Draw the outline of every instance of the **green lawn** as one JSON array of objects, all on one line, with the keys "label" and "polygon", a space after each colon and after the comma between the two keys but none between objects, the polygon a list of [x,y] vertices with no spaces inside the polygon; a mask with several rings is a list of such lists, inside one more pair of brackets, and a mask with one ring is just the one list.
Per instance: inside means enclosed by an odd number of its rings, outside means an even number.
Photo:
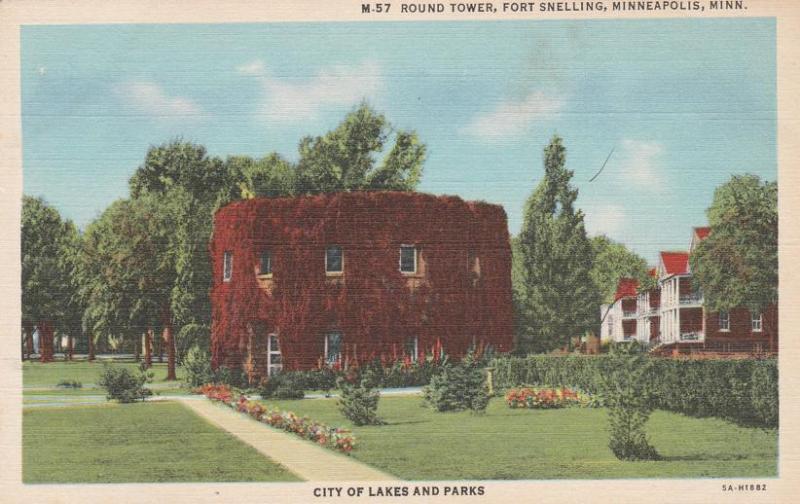
[{"label": "green lawn", "polygon": [[298,478],[231,435],[218,429],[177,403],[164,402],[126,405],[83,406],[67,408],[24,410],[23,415],[23,482],[28,483],[84,483],[159,482],[294,481]]},{"label": "green lawn", "polygon": [[[57,361],[44,364],[37,362],[25,361],[23,365],[23,386],[27,388],[37,387],[55,387],[58,382],[63,379],[70,380],[78,380],[86,387],[91,384],[96,384],[103,366],[103,361]],[[167,367],[167,363],[153,363],[152,370],[155,374],[153,383],[165,382]],[[131,360],[113,362],[113,365],[126,367],[134,371],[138,370],[139,363]],[[178,366],[176,373],[178,380],[177,387],[183,375],[183,370]]]},{"label": "green lawn", "polygon": [[717,477],[774,477],[777,473],[777,432],[741,427],[719,419],[698,419],[657,410],[650,418],[648,429],[652,442],[665,460],[653,462],[622,462],[617,460],[608,448],[606,411],[601,409],[515,410],[507,408],[501,398],[493,398],[485,415],[475,415],[467,412],[440,413],[421,407],[421,397],[381,397],[379,413],[388,424],[383,426],[353,427],[338,411],[335,399],[310,399],[290,401],[264,401],[270,405],[334,425],[351,427],[358,439],[353,457],[404,479],[421,480],[446,479],[539,479]]}]

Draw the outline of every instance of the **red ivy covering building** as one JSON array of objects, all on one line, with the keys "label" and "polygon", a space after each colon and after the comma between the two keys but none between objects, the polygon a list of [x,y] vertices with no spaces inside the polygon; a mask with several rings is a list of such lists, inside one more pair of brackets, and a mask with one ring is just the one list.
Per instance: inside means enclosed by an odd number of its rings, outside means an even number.
[{"label": "red ivy covering building", "polygon": [[355,192],[291,198],[251,199],[232,203],[216,212],[210,250],[213,270],[211,351],[213,365],[247,369],[251,379],[282,369],[310,369],[321,365],[348,366],[379,358],[386,363],[400,358],[419,359],[436,352],[459,358],[472,346],[490,345],[499,352],[510,351],[513,340],[513,314],[510,273],[511,258],[506,216],[502,207],[479,202],[467,202],[456,197],[397,192]]}]

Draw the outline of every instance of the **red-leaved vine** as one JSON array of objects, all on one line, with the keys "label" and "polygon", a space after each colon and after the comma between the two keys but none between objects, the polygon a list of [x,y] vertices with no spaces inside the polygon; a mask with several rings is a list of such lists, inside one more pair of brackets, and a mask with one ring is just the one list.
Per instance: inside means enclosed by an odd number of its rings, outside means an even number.
[{"label": "red-leaved vine", "polygon": [[[377,357],[387,362],[403,354],[405,340],[417,337],[420,358],[435,352],[458,358],[472,345],[490,345],[498,352],[510,351],[513,338],[510,244],[505,212],[500,206],[479,202],[466,202],[457,197],[398,192],[354,192],[292,198],[254,199],[235,202],[217,211],[210,249],[213,265],[211,350],[213,366],[240,367],[247,355],[249,326],[260,320],[264,331],[278,333],[285,370],[309,369],[317,366],[324,351],[324,334],[331,330],[342,331],[342,365],[354,366]],[[325,276],[325,248],[334,244],[343,248],[345,272],[340,278]],[[400,245],[415,245],[420,255],[417,275],[406,275],[399,271]],[[269,249],[272,263],[272,280],[257,279],[260,253]],[[233,254],[232,279],[223,282],[223,253]]]}]

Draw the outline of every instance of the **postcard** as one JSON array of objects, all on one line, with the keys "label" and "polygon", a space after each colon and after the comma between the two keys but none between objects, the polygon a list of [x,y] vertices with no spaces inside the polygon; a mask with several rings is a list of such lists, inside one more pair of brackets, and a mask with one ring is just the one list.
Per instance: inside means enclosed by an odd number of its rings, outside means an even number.
[{"label": "postcard", "polygon": [[2,2],[2,51],[3,255],[3,315],[2,500],[12,502],[372,502],[792,502],[798,469],[797,345],[797,257],[798,8],[782,1],[601,1],[521,2],[138,2]]}]

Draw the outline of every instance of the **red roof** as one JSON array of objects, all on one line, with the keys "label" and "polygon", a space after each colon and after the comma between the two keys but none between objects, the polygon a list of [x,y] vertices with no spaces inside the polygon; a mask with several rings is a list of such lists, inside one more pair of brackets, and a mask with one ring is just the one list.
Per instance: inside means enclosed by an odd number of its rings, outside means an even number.
[{"label": "red roof", "polygon": [[694,232],[699,239],[702,240],[706,238],[707,238],[711,231],[711,227],[694,227]]},{"label": "red roof", "polygon": [[616,301],[622,298],[626,297],[637,296],[638,279],[632,278],[620,278],[614,300]]},{"label": "red roof", "polygon": [[679,275],[688,273],[688,264],[689,254],[686,252],[662,252],[660,254],[662,263],[663,263],[667,275]]},{"label": "red roof", "polygon": [[653,267],[655,268],[650,268],[648,271],[648,276],[656,278],[657,276],[657,268]]}]

